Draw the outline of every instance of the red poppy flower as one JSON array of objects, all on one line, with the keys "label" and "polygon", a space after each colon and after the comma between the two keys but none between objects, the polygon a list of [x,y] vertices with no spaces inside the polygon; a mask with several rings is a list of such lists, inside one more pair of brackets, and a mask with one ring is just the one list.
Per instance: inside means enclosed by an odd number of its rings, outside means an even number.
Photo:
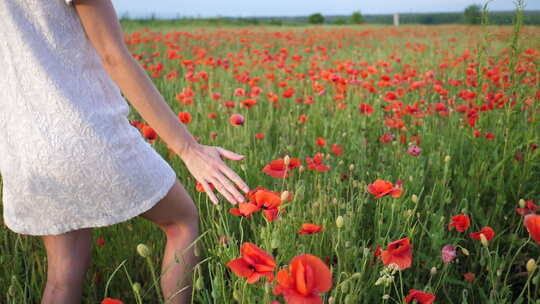
[{"label": "red poppy flower", "polygon": [[241,105],[247,108],[248,109],[249,109],[257,104],[257,101],[254,99],[246,99],[242,101],[241,100]]},{"label": "red poppy flower", "polygon": [[105,242],[104,237],[99,237],[96,245],[99,246],[104,246],[105,244]]},{"label": "red poppy flower", "polygon": [[403,270],[410,267],[412,263],[412,246],[410,243],[409,238],[404,238],[392,242],[388,245],[386,250],[382,251],[381,256],[384,265],[386,266],[392,263],[398,265],[399,269]]},{"label": "red poppy flower", "polygon": [[[203,185],[201,183],[197,182],[196,185],[196,191],[200,192],[202,192],[200,193],[205,192]],[[208,184],[212,191],[214,191],[216,189],[214,185],[212,183],[208,182],[207,184]]]},{"label": "red poppy flower", "polygon": [[154,129],[150,127],[151,126],[145,124],[145,125],[142,126],[141,130],[143,134],[144,137],[149,140],[153,140],[157,139],[157,134]]},{"label": "red poppy flower", "polygon": [[491,227],[487,226],[485,226],[480,230],[482,231],[471,233],[469,235],[470,237],[477,240],[481,240],[480,237],[481,233],[482,234],[486,237],[487,241],[490,241],[495,236],[495,232],[494,231]]},{"label": "red poppy flower", "polygon": [[239,126],[243,125],[245,121],[244,117],[240,114],[234,114],[230,117],[230,121],[231,125],[235,126]]},{"label": "red poppy flower", "polygon": [[323,157],[321,153],[316,153],[314,157],[313,158],[307,157],[306,158],[306,162],[308,165],[308,170],[314,170],[321,171],[321,172],[329,170],[329,167],[323,164]]},{"label": "red poppy flower", "polygon": [[189,124],[192,120],[192,117],[190,113],[188,112],[179,112],[178,115],[179,120],[183,123],[185,124]]},{"label": "red poppy flower", "polygon": [[271,163],[267,165],[263,168],[263,172],[275,178],[286,178],[291,171],[291,170],[300,166],[300,161],[296,158],[290,158],[290,160],[288,166],[285,166],[285,163],[283,158],[279,158],[270,162]]},{"label": "red poppy flower", "polygon": [[265,138],[265,134],[263,133],[258,133],[254,136],[259,140],[263,140]]},{"label": "red poppy flower", "polygon": [[276,266],[275,261],[272,256],[258,247],[254,244],[249,242],[244,242],[240,248],[241,258],[234,259],[227,263],[227,265],[234,273],[240,277],[247,278],[247,283],[250,284],[254,283],[259,280],[263,276],[267,278],[268,282],[272,282],[274,278],[273,272]]},{"label": "red poppy flower", "polygon": [[316,142],[317,145],[321,147],[324,147],[326,142],[324,138],[320,137],[317,137]]},{"label": "red poppy flower", "polygon": [[324,228],[323,226],[319,226],[315,224],[309,223],[303,223],[300,230],[299,229],[298,234],[314,234],[320,232]]},{"label": "red poppy flower", "polygon": [[524,216],[529,213],[534,213],[538,210],[538,206],[536,204],[535,205],[533,200],[529,200],[525,202],[525,208],[516,208],[516,213],[517,211],[520,215]]},{"label": "red poppy flower", "polygon": [[469,272],[467,273],[466,273],[463,275],[466,281],[471,282],[473,282],[475,279],[475,274]]},{"label": "red poppy flower", "polygon": [[342,153],[342,147],[340,145],[334,144],[333,144],[331,148],[332,152],[337,156],[338,156],[342,155],[343,151]]},{"label": "red poppy flower", "polygon": [[361,113],[367,115],[371,115],[374,111],[371,105],[363,103],[361,103],[359,107],[360,114]]},{"label": "red poppy flower", "polygon": [[288,304],[323,304],[319,294],[329,291],[332,286],[332,274],[328,267],[322,260],[315,256],[310,254],[302,254],[293,258],[288,268],[280,270],[277,275],[277,283],[272,290],[274,295],[282,294]]},{"label": "red poppy flower", "polygon": [[470,224],[470,220],[468,216],[461,214],[454,216],[451,218],[451,222],[448,227],[449,232],[450,231],[455,227],[458,232],[463,232],[467,230],[469,228]]},{"label": "red poppy flower", "polygon": [[540,244],[540,215],[534,214],[529,214],[524,217],[524,225],[526,226],[527,230],[532,238],[539,244]]},{"label": "red poppy flower", "polygon": [[108,298],[103,299],[101,303],[102,304],[123,304],[125,303],[120,300],[111,298],[108,297]]},{"label": "red poppy flower", "polygon": [[367,191],[376,196],[373,198],[377,199],[382,197],[386,195],[390,195],[395,198],[397,198],[401,196],[402,192],[402,190],[400,186],[396,182],[396,186],[393,186],[392,183],[381,179],[377,179],[374,183],[368,185],[367,187]]},{"label": "red poppy flower", "polygon": [[421,291],[419,290],[411,289],[409,290],[409,294],[405,299],[405,303],[409,303],[414,300],[419,304],[432,304],[436,298],[434,294]]},{"label": "red poppy flower", "polygon": [[257,206],[263,210],[264,215],[268,221],[272,221],[277,218],[279,212],[279,208],[282,202],[280,197],[277,193],[264,189],[260,189],[255,192],[254,197],[254,201]]}]

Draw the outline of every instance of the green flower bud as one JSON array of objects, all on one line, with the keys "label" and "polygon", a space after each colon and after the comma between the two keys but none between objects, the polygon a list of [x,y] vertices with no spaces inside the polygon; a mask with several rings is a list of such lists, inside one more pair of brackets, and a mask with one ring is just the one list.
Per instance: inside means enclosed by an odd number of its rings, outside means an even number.
[{"label": "green flower bud", "polygon": [[150,256],[151,254],[151,249],[147,246],[146,245],[141,243],[142,244],[137,245],[137,251],[139,255],[145,258]]}]

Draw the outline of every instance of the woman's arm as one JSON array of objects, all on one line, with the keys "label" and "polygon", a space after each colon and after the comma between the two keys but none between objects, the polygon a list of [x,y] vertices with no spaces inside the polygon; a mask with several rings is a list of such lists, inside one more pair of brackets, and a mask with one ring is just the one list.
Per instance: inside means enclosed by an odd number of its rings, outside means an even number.
[{"label": "woman's arm", "polygon": [[233,160],[242,160],[243,156],[237,154],[219,147],[199,145],[190,133],[172,111],[144,70],[131,55],[124,43],[121,27],[112,4],[110,0],[74,0],[73,3],[87,36],[101,57],[104,68],[133,106],[139,112],[143,118],[169,146],[174,151],[180,156],[193,176],[201,183],[213,202],[217,204],[217,199],[207,183],[211,183],[233,204],[244,201],[243,197],[234,184],[235,184],[246,193],[249,189],[243,180],[222,161],[221,156]]}]

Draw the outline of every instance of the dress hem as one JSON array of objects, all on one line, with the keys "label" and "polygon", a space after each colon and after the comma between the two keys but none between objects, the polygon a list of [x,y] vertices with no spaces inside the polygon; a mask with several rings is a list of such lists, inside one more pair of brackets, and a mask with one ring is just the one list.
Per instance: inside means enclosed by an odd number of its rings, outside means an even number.
[{"label": "dress hem", "polygon": [[4,221],[5,226],[12,231],[19,234],[34,236],[53,235],[60,235],[75,230],[87,228],[97,228],[110,226],[131,220],[133,218],[149,210],[153,207],[167,195],[174,185],[177,178],[175,171],[171,170],[172,174],[168,174],[166,181],[160,189],[150,198],[140,203],[138,209],[131,209],[131,212],[115,218],[109,218],[105,219],[101,222],[87,223],[69,226],[65,226],[59,229],[43,232],[37,232],[25,230],[19,230],[14,226],[10,226]]}]

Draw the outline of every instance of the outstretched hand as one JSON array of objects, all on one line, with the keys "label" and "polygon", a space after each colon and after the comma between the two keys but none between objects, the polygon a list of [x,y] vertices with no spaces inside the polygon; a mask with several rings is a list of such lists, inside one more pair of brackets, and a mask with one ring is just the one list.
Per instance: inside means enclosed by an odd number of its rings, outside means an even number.
[{"label": "outstretched hand", "polygon": [[190,172],[203,187],[208,196],[215,205],[220,203],[209,185],[210,182],[228,201],[234,205],[245,201],[244,197],[237,188],[239,188],[246,193],[249,191],[248,185],[231,169],[223,162],[222,157],[232,160],[239,161],[245,157],[220,147],[197,144],[182,154],[182,159]]}]

